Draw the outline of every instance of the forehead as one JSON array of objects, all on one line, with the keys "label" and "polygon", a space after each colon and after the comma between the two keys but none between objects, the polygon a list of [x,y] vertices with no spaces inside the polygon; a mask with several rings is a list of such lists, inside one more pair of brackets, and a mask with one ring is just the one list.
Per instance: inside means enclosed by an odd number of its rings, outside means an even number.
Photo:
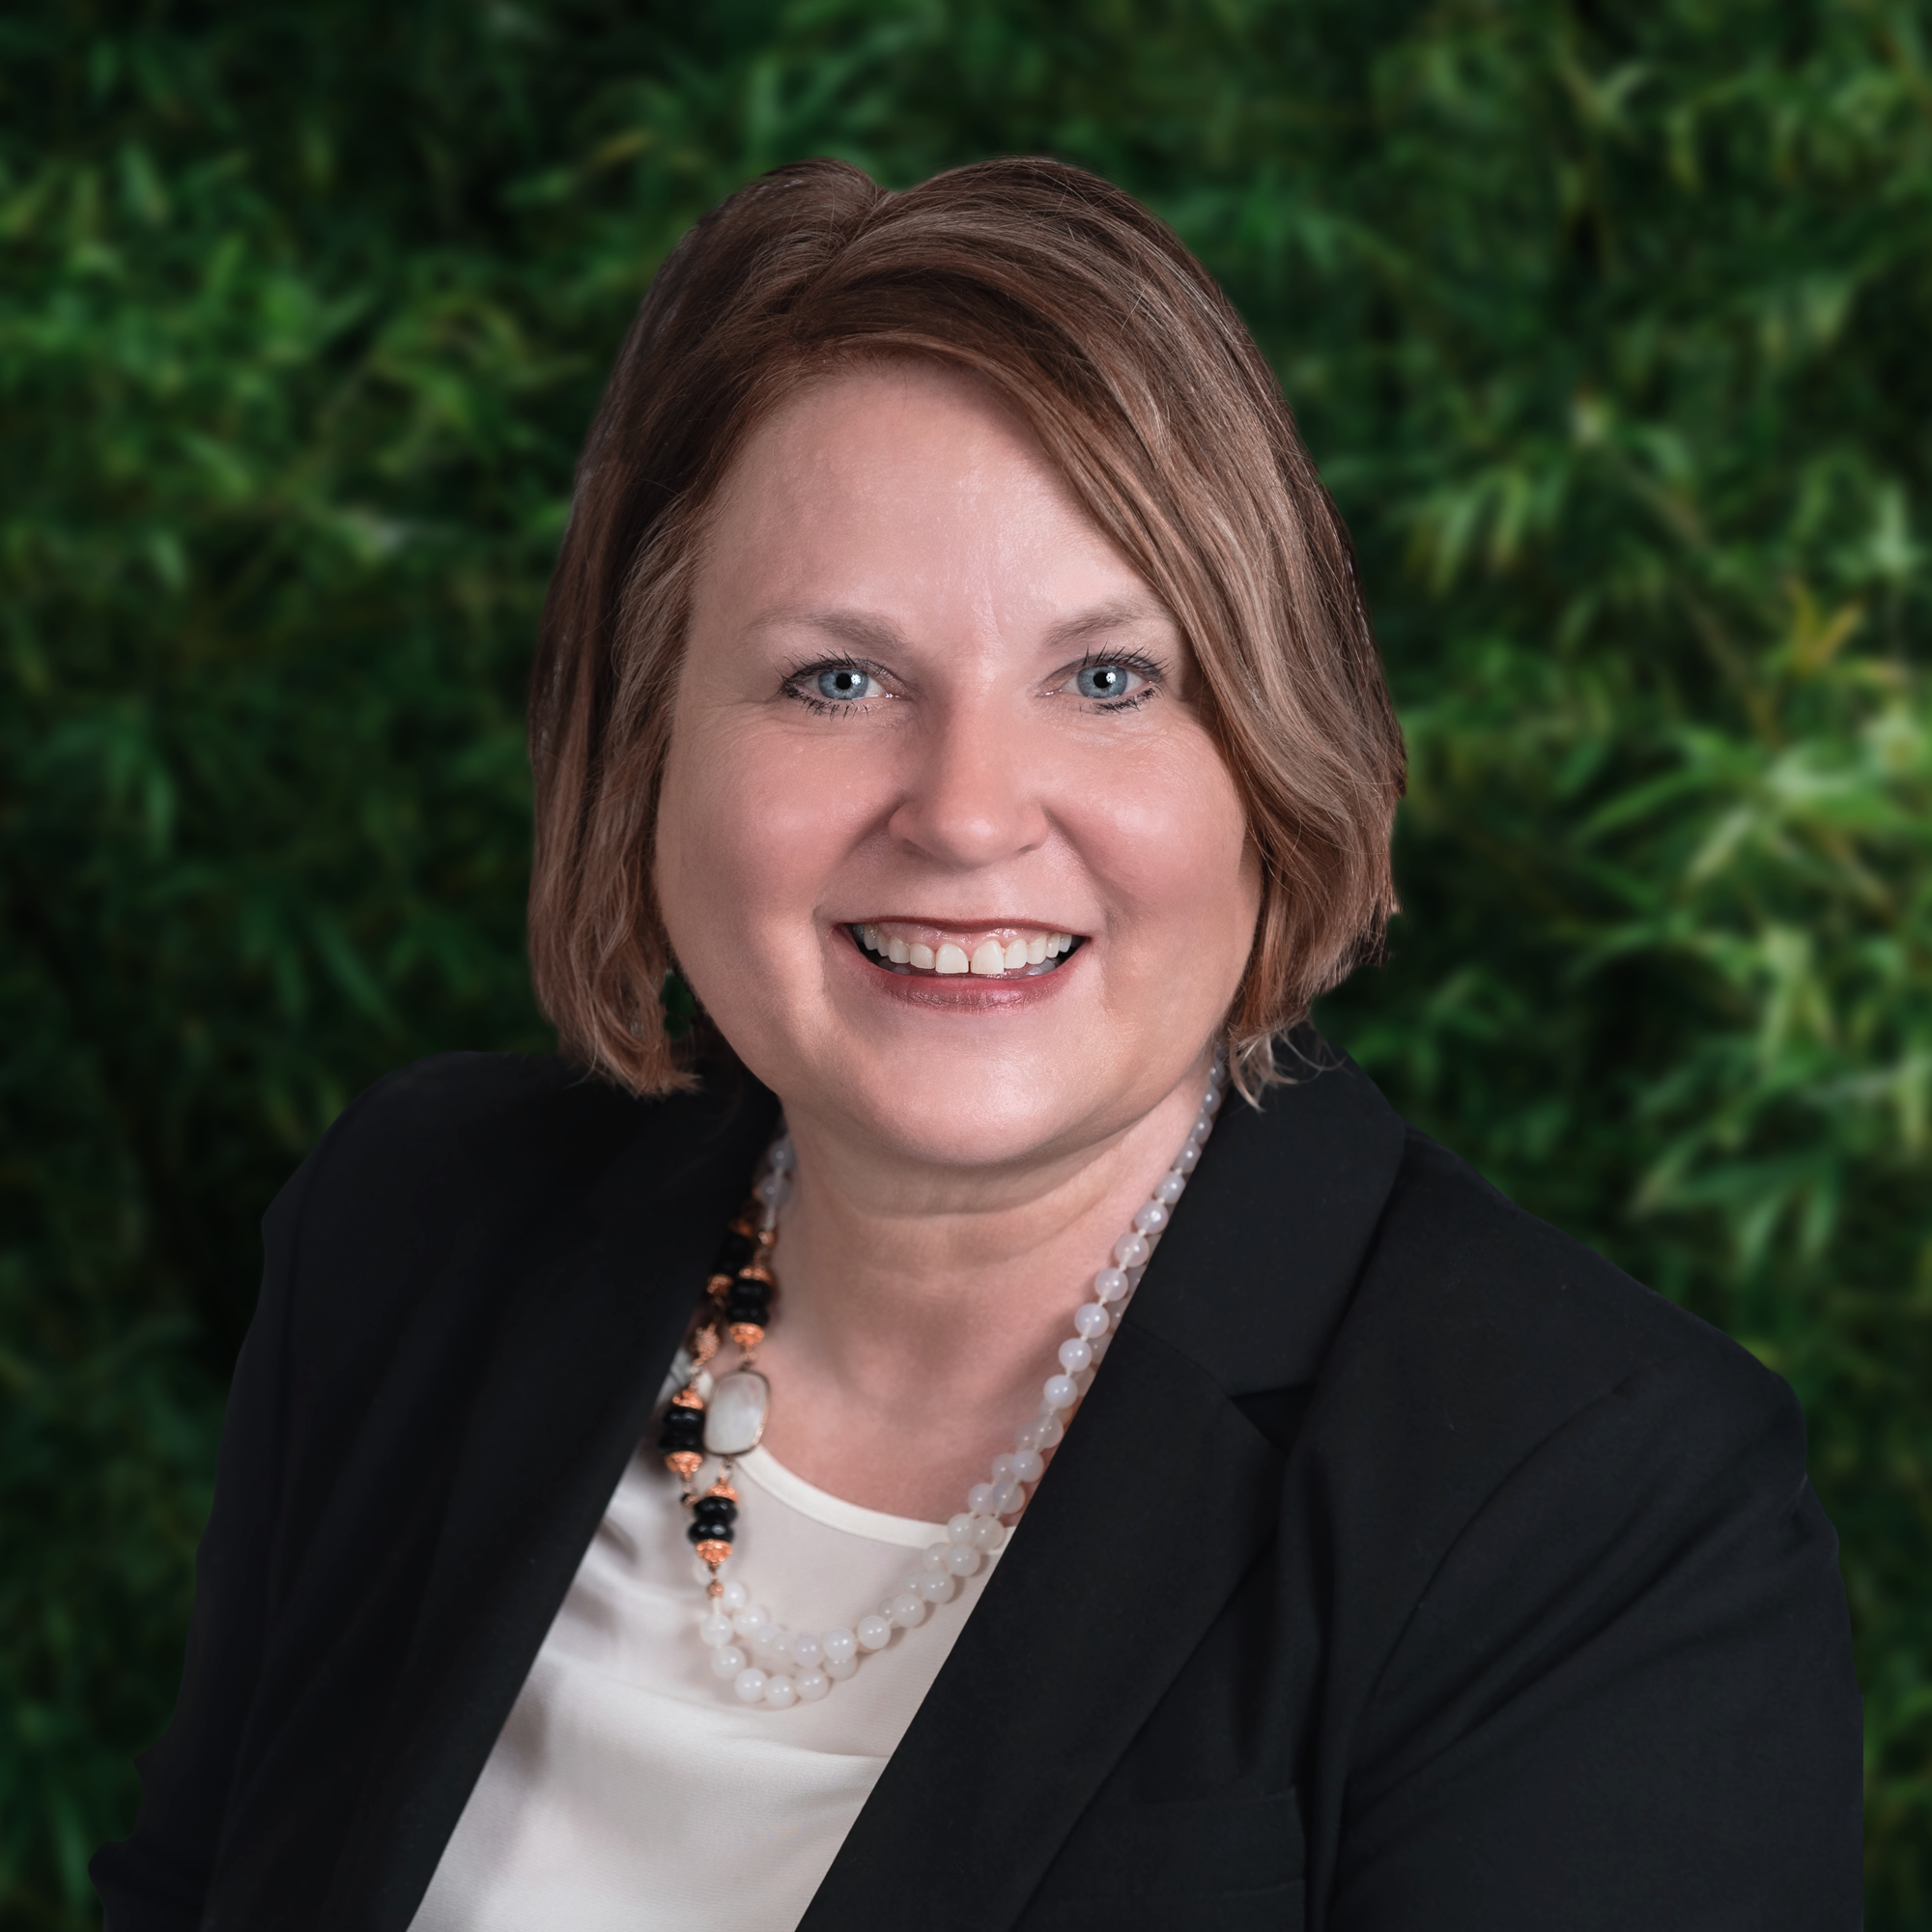
[{"label": "forehead", "polygon": [[938,364],[908,359],[862,365],[810,381],[758,426],[733,462],[709,520],[706,576],[711,597],[845,595],[918,585],[933,590],[1001,582],[1009,598],[1029,587],[1055,602],[1061,579],[1112,579],[1116,590],[1140,579],[1082,506],[1023,418],[983,379]]}]

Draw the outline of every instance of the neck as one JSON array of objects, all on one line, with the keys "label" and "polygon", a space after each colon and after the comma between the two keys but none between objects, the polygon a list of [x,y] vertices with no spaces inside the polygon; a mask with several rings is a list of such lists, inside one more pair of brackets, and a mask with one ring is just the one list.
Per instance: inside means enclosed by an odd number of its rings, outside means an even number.
[{"label": "neck", "polygon": [[780,1314],[761,1355],[775,1382],[771,1451],[811,1482],[850,1500],[897,1514],[943,1520],[1038,1406],[1041,1387],[1096,1270],[1112,1263],[1112,1247],[1187,1136],[1210,1063],[1205,1055],[1153,1109],[1101,1140],[1023,1167],[984,1174],[882,1164],[875,1151],[855,1149],[802,1109],[788,1119],[798,1163],[795,1189],[782,1216],[776,1269],[782,1288]]}]

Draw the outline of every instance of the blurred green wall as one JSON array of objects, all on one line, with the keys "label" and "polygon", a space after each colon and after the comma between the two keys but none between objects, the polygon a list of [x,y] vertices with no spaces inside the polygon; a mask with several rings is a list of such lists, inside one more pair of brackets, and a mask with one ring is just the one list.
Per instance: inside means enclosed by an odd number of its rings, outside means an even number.
[{"label": "blurred green wall", "polygon": [[443,1046],[544,1047],[520,958],[526,804],[520,696],[577,440],[628,313],[657,261],[698,211],[756,171],[805,154],[846,156],[893,185],[987,153],[1048,150],[1109,174],[1170,216],[1250,317],[1353,527],[1414,755],[1392,960],[1327,1004],[1323,1021],[1411,1114],[1520,1199],[1724,1326],[1795,1382],[1808,1409],[1815,1478],[1841,1531],[1867,1699],[1872,1925],[1902,1928],[1932,1916],[1932,758],[1926,529],[1932,469],[1932,10],[1889,0],[1252,0],[643,5],[603,0],[259,0],[249,6],[26,1],[0,15],[0,1922],[90,1925],[84,1856],[132,1816],[130,1757],[168,1711],[225,1378],[253,1297],[255,1217],[343,1099],[386,1067]]}]

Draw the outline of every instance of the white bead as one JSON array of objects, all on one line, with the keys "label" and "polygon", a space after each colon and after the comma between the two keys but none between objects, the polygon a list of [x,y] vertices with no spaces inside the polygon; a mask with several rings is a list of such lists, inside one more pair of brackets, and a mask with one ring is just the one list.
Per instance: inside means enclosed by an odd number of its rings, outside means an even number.
[{"label": "white bead", "polygon": [[789,1659],[792,1632],[781,1626],[767,1624],[753,1639],[753,1647],[760,1656],[781,1663]]},{"label": "white bead", "polygon": [[991,1466],[991,1480],[996,1485],[1009,1477],[1013,1472],[1014,1458],[1009,1454],[1004,1454],[995,1458]]},{"label": "white bead", "polygon": [[757,1446],[765,1429],[771,1406],[771,1386],[764,1377],[754,1370],[741,1369],[717,1380],[705,1411],[703,1441],[707,1453],[719,1456],[743,1456]]},{"label": "white bead", "polygon": [[1074,1326],[1080,1336],[1089,1340],[1107,1331],[1112,1321],[1105,1304],[1095,1302],[1082,1305],[1074,1315]]},{"label": "white bead", "polygon": [[1016,1431],[1016,1447],[1021,1451],[1034,1451],[1044,1444],[1046,1426],[1043,1420],[1037,1418]]},{"label": "white bead", "polygon": [[1004,1525],[994,1519],[980,1519],[976,1524],[971,1547],[976,1553],[990,1553],[999,1549],[1005,1543],[1008,1533]]},{"label": "white bead", "polygon": [[735,1633],[731,1618],[718,1611],[713,1611],[705,1617],[700,1627],[700,1638],[706,1646],[716,1649],[729,1645]]},{"label": "white bead", "polygon": [[1122,1235],[1116,1243],[1113,1251],[1117,1262],[1123,1270],[1130,1269],[1146,1262],[1151,1252],[1149,1243],[1138,1231]]},{"label": "white bead", "polygon": [[1097,1272],[1093,1283],[1096,1298],[1102,1302],[1113,1302],[1122,1298],[1128,1293],[1129,1285],[1124,1273],[1118,1267],[1107,1267]]},{"label": "white bead", "polygon": [[884,1615],[872,1614],[860,1619],[856,1627],[855,1634],[860,1647],[867,1651],[876,1651],[884,1648],[891,1638],[893,1625]]},{"label": "white bead", "polygon": [[992,1508],[991,1514],[996,1517],[1003,1517],[1018,1513],[1024,1506],[1026,1498],[1024,1486],[1015,1479],[1008,1478],[993,1486]]},{"label": "white bead", "polygon": [[843,1681],[850,1678],[858,1668],[857,1656],[849,1656],[839,1660],[828,1659],[823,1666],[826,1675],[834,1681]]},{"label": "white bead", "polygon": [[1180,1151],[1172,1163],[1173,1171],[1183,1177],[1190,1174],[1199,1161],[1200,1151],[1198,1146],[1190,1142]]},{"label": "white bead", "polygon": [[724,1611],[729,1615],[747,1608],[751,1601],[748,1588],[742,1581],[732,1580],[725,1583],[719,1601]]},{"label": "white bead", "polygon": [[1065,1438],[1065,1427],[1058,1414],[1050,1412],[1039,1419],[1042,1432],[1037,1446],[1042,1451],[1056,1447]]},{"label": "white bead", "polygon": [[948,1542],[930,1545],[921,1553],[920,1570],[926,1575],[938,1574],[945,1570],[945,1558],[952,1545]]},{"label": "white bead", "polygon": [[1210,1115],[1217,1110],[1223,1098],[1217,1083],[1210,1079],[1199,1103],[1202,1113],[1206,1115]]},{"label": "white bead", "polygon": [[748,1703],[760,1702],[763,1696],[767,1680],[765,1672],[754,1667],[748,1667],[740,1672],[735,1680],[734,1689],[739,1698]]},{"label": "white bead", "polygon": [[828,1664],[849,1662],[856,1657],[857,1639],[854,1632],[845,1627],[835,1627],[822,1634],[820,1640],[823,1656]]},{"label": "white bead", "polygon": [[[1065,1374],[1048,1378],[1043,1388],[1044,1400],[1051,1408],[1060,1409],[1070,1407],[1078,1399],[1078,1392],[1072,1379]],[[982,1514],[987,1513],[976,1504],[976,1513]]]},{"label": "white bead", "polygon": [[809,1633],[800,1633],[793,1636],[789,1648],[790,1659],[799,1671],[814,1671],[823,1661],[825,1655],[821,1638]]},{"label": "white bead", "polygon": [[711,1665],[715,1674],[723,1679],[733,1679],[748,1666],[749,1660],[746,1653],[736,1645],[729,1645],[715,1652],[711,1660]]},{"label": "white bead", "polygon": [[767,1207],[781,1206],[788,1196],[790,1191],[789,1177],[781,1173],[766,1174],[753,1190],[756,1198]]},{"label": "white bead", "polygon": [[974,1519],[970,1512],[962,1512],[950,1519],[947,1526],[949,1538],[955,1544],[962,1542],[970,1536]]},{"label": "white bead", "polygon": [[774,1171],[788,1173],[797,1166],[795,1151],[787,1136],[776,1141],[770,1151],[770,1166]]},{"label": "white bead", "polygon": [[974,1575],[980,1566],[981,1558],[979,1548],[971,1542],[953,1544],[948,1552],[947,1565],[949,1573],[956,1577],[968,1577]]},{"label": "white bead", "polygon": [[1170,1172],[1157,1182],[1153,1191],[1154,1198],[1170,1207],[1177,1203],[1184,1191],[1186,1183],[1184,1178],[1177,1174]]},{"label": "white bead", "polygon": [[766,1626],[768,1620],[763,1605],[750,1605],[733,1615],[732,1621],[734,1630],[738,1636],[754,1639],[758,1632]]},{"label": "white bead", "polygon": [[918,1587],[919,1593],[927,1604],[939,1604],[950,1600],[956,1590],[956,1583],[950,1572],[943,1568],[936,1573],[927,1573],[921,1577]]},{"label": "white bead", "polygon": [[800,1670],[795,1679],[796,1694],[801,1701],[815,1702],[827,1695],[831,1687],[831,1680],[823,1670],[815,1668]]},{"label": "white bead", "polygon": [[912,1629],[923,1621],[927,1607],[925,1598],[917,1591],[902,1591],[892,1599],[889,1606],[892,1622],[901,1628]]},{"label": "white bead", "polygon": [[1133,1218],[1133,1226],[1144,1235],[1157,1234],[1165,1228],[1170,1218],[1166,1207],[1157,1199],[1151,1199],[1135,1211]]},{"label": "white bead", "polygon": [[1189,1131],[1189,1140],[1197,1145],[1204,1142],[1211,1133],[1213,1126],[1212,1115],[1203,1113],[1197,1117]]},{"label": "white bead", "polygon": [[990,1513],[990,1504],[993,1485],[982,1483],[975,1486],[969,1491],[967,1500],[968,1510],[975,1516],[984,1516]]},{"label": "white bead", "polygon": [[1070,1377],[1091,1366],[1094,1357],[1091,1346],[1084,1339],[1074,1338],[1063,1343],[1058,1351],[1058,1357],[1065,1372]]},{"label": "white bead", "polygon": [[1031,1449],[1018,1451],[1012,1458],[1013,1466],[1012,1473],[1013,1478],[1023,1483],[1031,1484],[1038,1481],[1043,1473],[1044,1464],[1042,1457]]},{"label": "white bead", "polygon": [[798,1700],[798,1691],[796,1682],[789,1674],[777,1674],[769,1676],[763,1688],[764,1701],[773,1708],[783,1709],[792,1707]]}]

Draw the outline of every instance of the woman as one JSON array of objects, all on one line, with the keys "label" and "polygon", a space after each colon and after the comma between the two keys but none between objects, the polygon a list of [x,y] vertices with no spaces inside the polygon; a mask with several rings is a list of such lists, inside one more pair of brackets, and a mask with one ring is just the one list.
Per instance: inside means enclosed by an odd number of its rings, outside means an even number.
[{"label": "woman", "polygon": [[[178,1714],[152,1755],[136,1832],[96,1862],[111,1927],[821,1928],[1848,1926],[1858,1923],[1859,1709],[1832,1534],[1806,1486],[1795,1403],[1744,1352],[1513,1207],[1405,1123],[1304,1018],[1380,933],[1402,753],[1344,535],[1265,367],[1226,302],[1171,234],[1104,183],[1019,160],[961,170],[896,197],[832,162],[785,169],[732,197],[684,241],[646,297],[587,444],[534,678],[532,961],[563,1058],[448,1057],[397,1074],[349,1109],[272,1208],[263,1300],[238,1373]],[[658,996],[674,963],[703,1017],[673,1041]]]}]

